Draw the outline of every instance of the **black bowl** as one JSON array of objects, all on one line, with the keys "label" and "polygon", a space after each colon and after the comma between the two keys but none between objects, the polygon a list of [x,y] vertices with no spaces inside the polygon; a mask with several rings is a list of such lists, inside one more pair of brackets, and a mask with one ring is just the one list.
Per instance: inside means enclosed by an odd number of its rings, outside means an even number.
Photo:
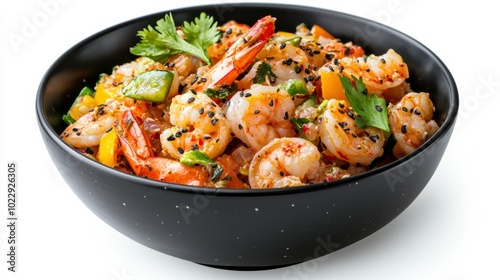
[{"label": "black bowl", "polygon": [[112,67],[134,59],[128,48],[138,43],[137,31],[163,17],[165,11],[132,20],[109,28],[82,41],[62,55],[51,67],[41,81],[36,101],[37,116],[40,130],[51,157],[62,176],[80,199],[99,217],[115,229],[134,240],[151,248],[179,258],[206,265],[234,269],[263,269],[289,265],[316,258],[343,248],[377,231],[395,218],[412,203],[429,181],[441,160],[451,136],[458,109],[458,92],[452,76],[441,60],[427,48],[410,37],[386,26],[361,18],[329,10],[289,5],[232,3],[183,8],[171,11],[177,24],[191,20],[203,11],[212,16],[221,24],[231,19],[250,24],[268,14],[277,18],[276,30],[293,31],[298,24],[303,22],[309,26],[319,24],[344,41],[353,41],[363,46],[367,53],[381,54],[392,48],[402,55],[410,69],[410,82],[413,90],[430,92],[436,108],[435,117],[440,125],[439,131],[414,153],[375,170],[335,182],[287,189],[251,190],[207,189],[164,183],[137,177],[109,168],[80,154],[62,141],[59,136],[65,126],[61,118],[83,86],[93,86],[99,74],[111,71]]}]

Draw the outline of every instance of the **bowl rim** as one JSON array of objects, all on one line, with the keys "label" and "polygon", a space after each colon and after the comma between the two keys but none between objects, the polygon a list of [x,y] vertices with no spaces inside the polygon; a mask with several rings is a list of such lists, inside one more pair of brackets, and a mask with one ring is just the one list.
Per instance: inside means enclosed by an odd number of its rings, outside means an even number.
[{"label": "bowl rim", "polygon": [[[36,116],[40,129],[44,131],[56,145],[75,158],[88,164],[93,168],[100,169],[113,176],[119,177],[141,187],[153,188],[159,190],[168,190],[196,194],[220,196],[261,196],[280,195],[319,191],[334,188],[350,187],[355,182],[397,167],[415,157],[420,155],[431,146],[439,141],[453,128],[458,114],[459,100],[458,88],[454,79],[448,68],[440,58],[426,46],[417,40],[402,32],[384,24],[355,15],[330,9],[293,4],[288,4],[253,3],[239,2],[237,3],[220,3],[197,5],[161,11],[133,18],[116,24],[101,30],[76,43],[57,58],[44,74],[39,85],[35,101]],[[107,166],[83,155],[64,142],[50,125],[44,111],[43,106],[44,89],[50,76],[58,64],[73,51],[94,40],[106,34],[136,22],[151,18],[152,16],[160,14],[188,12],[193,9],[208,8],[214,6],[246,8],[272,8],[301,10],[301,12],[323,12],[352,18],[358,21],[369,23],[386,30],[390,31],[415,43],[429,56],[433,58],[442,69],[451,92],[449,108],[446,117],[436,133],[410,154],[384,165],[360,174],[334,181],[305,185],[297,187],[273,189],[230,189],[199,187],[164,182],[137,176]]]}]

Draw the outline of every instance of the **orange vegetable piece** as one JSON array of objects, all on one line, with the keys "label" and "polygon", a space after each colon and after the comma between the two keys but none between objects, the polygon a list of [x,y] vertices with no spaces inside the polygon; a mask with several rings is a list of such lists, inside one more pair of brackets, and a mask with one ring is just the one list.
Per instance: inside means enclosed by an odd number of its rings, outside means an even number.
[{"label": "orange vegetable piece", "polygon": [[311,27],[311,32],[317,41],[320,37],[323,37],[327,39],[332,39],[336,38],[327,31],[325,29],[318,25],[313,25],[312,29]]},{"label": "orange vegetable piece", "polygon": [[321,82],[321,86],[322,96],[324,99],[328,99],[345,100],[346,106],[350,106],[346,97],[339,77],[338,76],[339,74],[335,72],[320,72]]}]

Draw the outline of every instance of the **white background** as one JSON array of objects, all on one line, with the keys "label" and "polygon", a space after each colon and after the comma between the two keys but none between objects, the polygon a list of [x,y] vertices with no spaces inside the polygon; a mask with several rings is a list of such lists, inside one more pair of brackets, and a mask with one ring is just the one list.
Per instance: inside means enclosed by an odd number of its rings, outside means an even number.
[{"label": "white background", "polygon": [[[26,1],[1,1],[0,94],[0,182],[1,186],[0,197],[0,279],[87,279],[102,280],[179,279],[426,279],[452,280],[473,279],[500,279],[500,219],[498,167],[499,150],[498,113],[500,82],[498,43],[499,13],[486,0],[466,1],[407,1],[399,0],[329,1],[327,7],[319,3],[324,1],[307,0],[308,5],[346,12],[381,22],[410,35],[434,51],[449,68],[456,80],[461,96],[460,118],[445,155],[432,180],[412,205],[389,225],[362,241],[304,266],[300,273],[290,273],[292,267],[266,271],[240,272],[213,269],[168,256],[145,247],[125,237],[94,216],[77,198],[66,185],[53,165],[42,142],[35,118],[35,97],[38,85],[45,71],[66,50],[88,36],[117,23],[155,12],[191,5],[221,3],[214,1],[119,1],[30,0]],[[18,164],[18,190],[17,273],[7,272],[6,167],[11,160]],[[35,23],[35,28],[23,35],[23,28]],[[273,1],[283,3],[304,4],[291,1]],[[15,43],[11,39],[17,36],[23,39]],[[234,3],[242,1],[223,1],[223,3]],[[53,3],[48,10],[45,3]]]}]

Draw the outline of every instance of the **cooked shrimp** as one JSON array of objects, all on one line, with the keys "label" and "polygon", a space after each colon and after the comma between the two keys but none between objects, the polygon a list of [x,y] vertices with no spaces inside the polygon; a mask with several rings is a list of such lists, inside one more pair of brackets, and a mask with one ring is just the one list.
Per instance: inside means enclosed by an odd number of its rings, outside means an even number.
[{"label": "cooked shrimp", "polygon": [[209,47],[209,53],[211,60],[215,63],[222,59],[226,51],[243,35],[251,28],[247,24],[239,23],[233,20],[230,20],[218,28],[221,32],[221,38],[220,42],[214,44]]},{"label": "cooked shrimp", "polygon": [[170,106],[170,122],[174,126],[163,131],[160,137],[163,149],[173,158],[179,159],[183,153],[192,150],[199,150],[205,153],[212,159],[222,154],[228,144],[232,139],[231,135],[230,124],[224,115],[220,107],[210,99],[207,95],[202,93],[197,94],[190,91],[174,97]]},{"label": "cooked shrimp", "polygon": [[348,108],[346,108],[344,101],[338,101],[334,99],[330,99],[323,115],[319,118],[320,122],[319,128],[320,138],[322,142],[326,147],[334,156],[351,164],[370,165],[375,158],[382,156],[385,139],[383,131],[377,128],[372,127],[368,127],[364,130],[357,127],[354,120],[354,113]]},{"label": "cooked shrimp", "polygon": [[148,138],[139,124],[137,119],[129,110],[125,110],[119,119],[118,126],[118,137],[124,155],[135,174],[142,177],[173,183],[196,186],[235,188],[243,188],[246,186],[238,178],[234,170],[236,165],[230,156],[224,155],[214,161],[224,169],[221,175],[222,180],[212,181],[210,168],[199,166],[190,167],[170,158],[155,156]]},{"label": "cooked shrimp", "polygon": [[78,148],[82,148],[98,146],[101,138],[107,131],[113,127],[116,120],[116,114],[119,113],[121,104],[118,102],[113,100],[107,104],[100,105],[93,109],[88,113],[79,118],[76,122],[70,125],[62,132],[61,137],[63,141],[72,146]]},{"label": "cooked shrimp", "polygon": [[304,185],[314,178],[319,169],[320,163],[320,153],[315,145],[309,141],[301,138],[281,138],[273,140],[261,149],[254,157],[250,165],[249,174],[249,181],[250,187],[255,189],[270,188],[280,188]]},{"label": "cooked shrimp", "polygon": [[226,110],[226,115],[232,130],[236,137],[243,141],[249,147],[258,150],[275,138],[282,137],[290,137],[295,135],[294,125],[288,119],[293,116],[295,106],[291,97],[287,92],[274,87],[259,85],[255,85],[247,91],[235,94],[230,100]]},{"label": "cooked shrimp", "polygon": [[314,90],[314,86],[312,83],[316,79],[313,68],[310,64],[306,53],[301,48],[293,46],[292,44],[280,42],[271,42],[264,49],[260,51],[256,58],[258,62],[254,64],[247,74],[237,83],[239,88],[242,89],[248,88],[253,84],[253,80],[257,73],[257,70],[261,63],[266,63],[271,66],[271,70],[276,76],[269,77],[262,84],[273,86],[291,80],[295,80],[297,79],[307,81],[307,88],[311,94]]},{"label": "cooked shrimp", "polygon": [[366,86],[368,92],[379,95],[382,95],[385,90],[399,86],[409,77],[409,71],[401,56],[392,49],[389,49],[386,53],[380,56],[371,55],[365,60],[364,58],[360,57],[355,58],[347,57],[340,59],[335,59],[330,63],[325,64],[319,71],[333,71],[342,73],[348,76],[353,75],[358,78],[361,77]]},{"label": "cooked shrimp", "polygon": [[222,58],[200,78],[200,82],[191,86],[192,89],[200,91],[207,88],[213,88],[219,86],[232,84],[238,76],[244,72],[254,61],[256,55],[266,44],[269,39],[274,33],[274,23],[276,19],[270,16],[265,16],[259,20],[245,33],[238,38],[224,54]]},{"label": "cooked shrimp", "polygon": [[419,147],[431,136],[437,131],[439,127],[433,119],[433,114],[435,109],[433,104],[429,97],[429,93],[422,93],[410,92],[403,97],[396,105],[390,107],[389,112],[389,123],[391,130],[397,141],[397,143],[393,151],[394,157],[399,158],[412,152]]}]

